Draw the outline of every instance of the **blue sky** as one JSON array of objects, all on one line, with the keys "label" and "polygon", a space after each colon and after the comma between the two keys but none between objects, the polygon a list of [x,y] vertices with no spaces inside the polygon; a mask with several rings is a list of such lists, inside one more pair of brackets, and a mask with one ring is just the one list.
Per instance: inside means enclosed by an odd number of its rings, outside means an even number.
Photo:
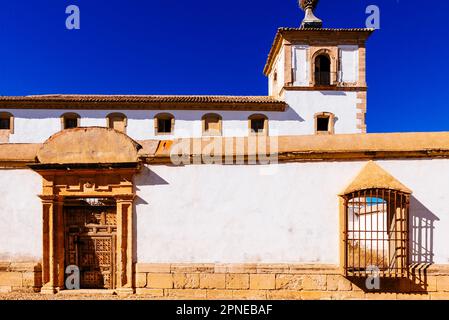
[{"label": "blue sky", "polygon": [[[221,1],[199,0],[170,1],[165,0],[2,0],[0,6],[0,95],[18,95],[60,93],[111,94],[196,94],[267,95],[267,82],[262,70],[277,27],[298,27],[303,15],[295,0],[233,0]],[[379,5],[381,12],[381,28],[370,39],[367,46],[368,70],[368,132],[428,131],[449,131],[449,65],[446,61],[449,57],[448,25],[449,1],[435,1],[424,8],[422,0],[321,0],[316,14],[323,20],[326,27],[364,27],[366,18],[365,9],[369,4]],[[81,30],[67,30],[65,8],[72,4],[78,5],[81,11]]]}]

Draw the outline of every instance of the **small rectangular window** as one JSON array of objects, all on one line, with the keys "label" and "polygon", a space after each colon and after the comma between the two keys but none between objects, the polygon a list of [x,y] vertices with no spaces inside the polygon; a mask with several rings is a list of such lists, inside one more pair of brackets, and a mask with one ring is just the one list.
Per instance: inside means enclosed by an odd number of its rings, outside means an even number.
[{"label": "small rectangular window", "polygon": [[318,117],[317,120],[317,131],[320,132],[329,132],[329,117]]},{"label": "small rectangular window", "polygon": [[172,119],[161,119],[161,118],[157,120],[157,132],[161,134],[170,134],[172,131]]},{"label": "small rectangular window", "polygon": [[64,121],[64,129],[69,129],[78,127],[78,119],[76,118],[65,118]]},{"label": "small rectangular window", "polygon": [[0,118],[0,130],[10,130],[10,119],[8,118]]},{"label": "small rectangular window", "polygon": [[265,119],[261,118],[262,119],[252,119],[251,122],[251,131],[254,133],[263,133],[265,128]]},{"label": "small rectangular window", "polygon": [[209,117],[205,119],[205,131],[209,133],[219,133],[220,131],[220,119],[217,117]]},{"label": "small rectangular window", "polygon": [[123,118],[117,117],[112,117],[111,119],[110,117],[111,127],[112,128],[118,131],[123,132],[125,131],[125,122]]}]

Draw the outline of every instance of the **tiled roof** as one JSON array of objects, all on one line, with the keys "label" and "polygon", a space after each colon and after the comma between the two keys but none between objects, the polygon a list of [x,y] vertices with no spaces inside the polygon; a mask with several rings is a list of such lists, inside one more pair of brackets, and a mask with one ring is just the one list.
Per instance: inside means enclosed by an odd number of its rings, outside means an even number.
[{"label": "tiled roof", "polygon": [[230,96],[198,95],[34,95],[32,96],[0,96],[0,108],[25,108],[29,107],[52,108],[68,108],[72,107],[91,108],[107,108],[111,107],[124,108],[139,108],[169,109],[172,107],[175,109],[181,106],[186,109],[232,109],[230,110],[249,107],[260,107],[261,110],[284,111],[286,103],[269,96]]},{"label": "tiled roof", "polygon": [[281,39],[283,34],[287,33],[292,32],[298,35],[301,34],[307,35],[305,34],[318,34],[322,35],[327,33],[334,34],[357,33],[366,34],[368,37],[375,29],[363,28],[300,28],[282,27],[278,29],[276,35],[269,53],[268,58],[266,64],[264,68],[264,74],[268,75],[275,55],[277,51],[278,44]]}]

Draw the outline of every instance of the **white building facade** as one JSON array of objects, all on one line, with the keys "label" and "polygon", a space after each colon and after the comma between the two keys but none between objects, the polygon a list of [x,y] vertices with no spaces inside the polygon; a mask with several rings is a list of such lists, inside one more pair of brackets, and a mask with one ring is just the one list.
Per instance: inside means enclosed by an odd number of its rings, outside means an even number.
[{"label": "white building facade", "polygon": [[[327,29],[316,27],[316,20],[311,27],[278,29],[264,70],[269,82],[269,95],[261,97],[213,96],[117,96],[67,95],[0,97],[0,292],[26,290],[52,294],[68,290],[67,272],[80,272],[80,289],[105,289],[125,295],[139,294],[157,298],[258,299],[367,299],[381,295],[390,298],[415,296],[419,298],[449,297],[449,250],[447,245],[449,230],[448,194],[449,184],[449,133],[366,134],[367,91],[365,43],[373,29]],[[382,278],[382,286],[373,291],[363,285],[374,269]],[[366,214],[374,203],[382,203],[382,214]]]}]

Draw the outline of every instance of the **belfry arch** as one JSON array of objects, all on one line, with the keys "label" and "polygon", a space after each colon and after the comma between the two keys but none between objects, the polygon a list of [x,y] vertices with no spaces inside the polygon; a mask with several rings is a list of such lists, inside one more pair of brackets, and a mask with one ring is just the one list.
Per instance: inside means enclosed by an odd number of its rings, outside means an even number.
[{"label": "belfry arch", "polygon": [[59,132],[48,139],[37,153],[37,163],[29,166],[43,177],[42,192],[39,196],[42,201],[43,237],[42,270],[42,293],[55,293],[65,288],[65,267],[76,264],[81,270],[81,288],[113,289],[120,293],[134,293],[134,220],[133,203],[135,196],[133,177],[139,170],[138,152],[142,147],[126,135],[113,129],[96,127],[70,129]]}]

